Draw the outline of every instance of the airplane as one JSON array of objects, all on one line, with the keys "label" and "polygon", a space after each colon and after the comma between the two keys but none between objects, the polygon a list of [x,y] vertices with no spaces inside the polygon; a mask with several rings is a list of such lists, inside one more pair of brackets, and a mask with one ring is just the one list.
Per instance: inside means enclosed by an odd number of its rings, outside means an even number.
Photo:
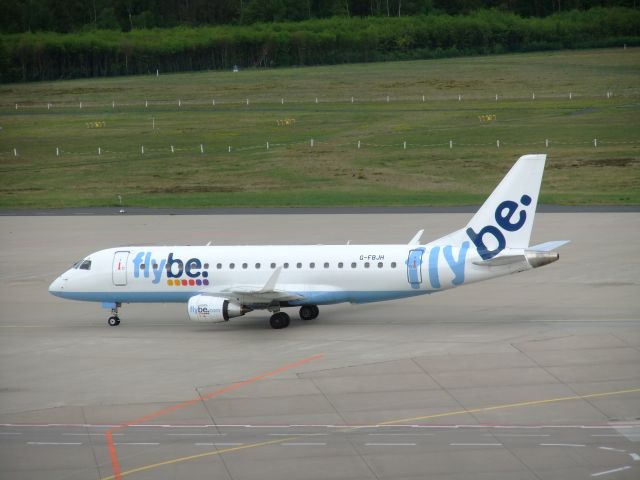
[{"label": "airplane", "polygon": [[529,246],[530,239],[546,157],[543,153],[521,156],[466,226],[450,234],[426,244],[420,244],[421,230],[407,244],[385,245],[374,244],[261,246],[128,246],[96,251],[77,263],[51,283],[48,292],[60,298],[97,302],[112,312],[107,324],[114,327],[120,324],[119,309],[124,303],[151,302],[155,303],[178,302],[187,304],[188,317],[195,322],[221,323],[255,310],[270,311],[270,326],[275,329],[288,328],[291,318],[282,308],[298,307],[301,320],[312,320],[319,316],[319,306],[347,302],[356,304],[400,299],[439,292],[471,283],[541,267],[560,259],[556,249],[569,241],[555,241]]}]

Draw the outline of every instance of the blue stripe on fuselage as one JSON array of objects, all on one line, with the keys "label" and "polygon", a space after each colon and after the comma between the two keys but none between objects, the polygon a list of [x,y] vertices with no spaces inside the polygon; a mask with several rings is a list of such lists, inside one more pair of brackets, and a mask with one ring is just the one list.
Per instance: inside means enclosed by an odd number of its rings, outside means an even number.
[{"label": "blue stripe on fuselage", "polygon": [[[67,299],[86,301],[117,303],[187,303],[191,297],[200,294],[216,295],[217,293],[196,291],[148,292],[75,292],[65,291],[52,293],[56,296]],[[293,306],[309,304],[324,305],[349,302],[354,303],[367,303],[404,298],[433,293],[428,290],[414,290],[410,291],[317,291],[291,292],[305,298],[301,300],[287,302]],[[227,296],[222,294],[218,295]]]}]

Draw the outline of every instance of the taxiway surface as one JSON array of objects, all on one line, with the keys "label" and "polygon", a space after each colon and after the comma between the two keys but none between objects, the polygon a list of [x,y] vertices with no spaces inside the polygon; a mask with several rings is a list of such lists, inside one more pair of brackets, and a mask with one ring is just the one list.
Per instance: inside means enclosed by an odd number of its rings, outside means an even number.
[{"label": "taxiway surface", "polygon": [[270,330],[267,314],[256,312],[222,325],[190,324],[185,305],[124,305],[120,327],[107,327],[106,313],[95,304],[65,301],[48,295],[47,285],[71,263],[100,248],[134,244],[225,244],[364,243],[401,243],[409,240],[418,229],[425,228],[424,242],[464,226],[470,214],[127,216],[0,217],[0,256],[0,477],[16,479],[105,479],[118,475],[125,478],[334,479],[472,479],[638,478],[640,471],[640,213],[548,213],[537,215],[532,243],[569,238],[573,242],[560,250],[561,261],[537,270],[429,296],[377,304],[322,307],[319,319],[307,323],[294,318],[288,330]]}]

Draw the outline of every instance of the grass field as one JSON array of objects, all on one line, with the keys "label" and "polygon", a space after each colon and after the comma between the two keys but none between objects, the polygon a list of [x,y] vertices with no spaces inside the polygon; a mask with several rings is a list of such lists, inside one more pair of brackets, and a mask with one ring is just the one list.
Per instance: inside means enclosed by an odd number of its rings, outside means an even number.
[{"label": "grass field", "polygon": [[481,202],[521,153],[548,153],[541,202],[565,204],[640,204],[640,49],[579,51],[310,68],[145,76],[0,86],[0,208],[68,207],[117,205],[121,194],[125,205],[168,207],[373,205],[455,205]]}]

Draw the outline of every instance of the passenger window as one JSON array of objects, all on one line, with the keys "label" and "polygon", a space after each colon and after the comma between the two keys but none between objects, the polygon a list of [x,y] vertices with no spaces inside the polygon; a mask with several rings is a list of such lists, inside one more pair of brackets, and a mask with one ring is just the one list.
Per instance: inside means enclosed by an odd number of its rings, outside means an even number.
[{"label": "passenger window", "polygon": [[[145,269],[145,265],[144,263],[140,265],[140,269],[143,270]],[[85,269],[83,267],[84,263],[83,261],[83,263],[80,267],[81,269]]]},{"label": "passenger window", "polygon": [[284,268],[287,269],[289,268],[289,263],[286,263],[286,261],[283,265]]},{"label": "passenger window", "polygon": [[158,264],[153,264],[152,268],[155,270],[159,269],[158,268]]},{"label": "passenger window", "polygon": [[324,263],[324,268],[327,269],[329,268],[329,263],[327,262]]},{"label": "passenger window", "polygon": [[339,262],[338,264],[338,268],[343,268],[343,262]]},{"label": "passenger window", "polygon": [[203,269],[204,268],[206,270],[210,269],[209,268],[209,264],[208,263],[204,263]]},{"label": "passenger window", "polygon": [[365,268],[369,268],[370,267],[370,263],[369,262],[365,262],[364,266]]},{"label": "passenger window", "polygon": [[352,262],[351,264],[351,268],[355,269],[357,265],[356,262]]},{"label": "passenger window", "polygon": [[247,269],[248,266],[247,263],[243,263],[242,266],[243,269]]},{"label": "passenger window", "polygon": [[91,268],[91,261],[89,260],[85,260],[80,264],[79,269],[86,270],[90,270]]},{"label": "passenger window", "polygon": [[219,263],[216,265],[217,269],[221,269],[222,268],[222,264],[220,263]]},{"label": "passenger window", "polygon": [[235,264],[234,263],[230,263],[229,266],[230,269],[234,269],[235,268]]},{"label": "passenger window", "polygon": [[378,268],[383,268],[383,262],[379,262],[378,264]]},{"label": "passenger window", "polygon": [[315,267],[315,263],[311,262],[309,266],[310,266],[311,269],[314,269]]},{"label": "passenger window", "polygon": [[396,268],[396,262],[391,262],[391,268]]},{"label": "passenger window", "polygon": [[298,269],[302,268],[302,263],[298,262],[296,265]]},{"label": "passenger window", "polygon": [[276,268],[276,264],[275,263],[271,263],[270,265],[271,269],[275,269]]},{"label": "passenger window", "polygon": [[260,263],[256,263],[255,266],[256,269],[260,269],[261,265]]}]

